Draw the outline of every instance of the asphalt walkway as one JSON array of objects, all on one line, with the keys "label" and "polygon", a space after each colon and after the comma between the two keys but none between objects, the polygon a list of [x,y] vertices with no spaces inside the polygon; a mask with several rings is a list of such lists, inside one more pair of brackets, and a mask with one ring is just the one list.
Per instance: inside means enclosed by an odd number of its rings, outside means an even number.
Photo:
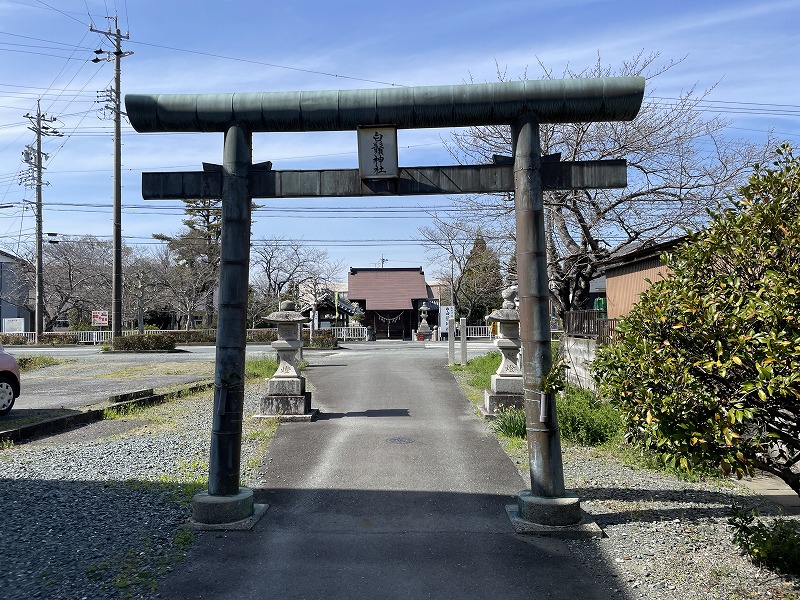
[{"label": "asphalt walkway", "polygon": [[265,458],[264,480],[256,491],[256,501],[271,505],[252,531],[201,532],[188,557],[167,578],[157,592],[162,598],[267,599],[314,599],[529,598],[607,598],[594,577],[574,561],[565,541],[515,535],[504,509],[526,485],[446,370],[446,354],[412,347],[379,347],[338,352],[315,362],[306,372],[314,388],[312,404],[322,412],[316,422],[284,424],[279,428]]}]

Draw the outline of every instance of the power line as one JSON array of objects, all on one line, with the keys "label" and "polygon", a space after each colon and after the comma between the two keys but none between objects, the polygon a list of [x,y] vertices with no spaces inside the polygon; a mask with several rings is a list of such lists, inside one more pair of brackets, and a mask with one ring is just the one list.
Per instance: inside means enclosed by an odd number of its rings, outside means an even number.
[{"label": "power line", "polygon": [[143,42],[139,41],[131,41],[130,43],[187,53],[240,62],[305,73],[310,74],[321,75],[335,78],[398,87],[406,87],[405,85],[377,80],[362,78],[315,70],[289,66],[280,64],[228,56],[194,50],[190,50],[169,46]]}]

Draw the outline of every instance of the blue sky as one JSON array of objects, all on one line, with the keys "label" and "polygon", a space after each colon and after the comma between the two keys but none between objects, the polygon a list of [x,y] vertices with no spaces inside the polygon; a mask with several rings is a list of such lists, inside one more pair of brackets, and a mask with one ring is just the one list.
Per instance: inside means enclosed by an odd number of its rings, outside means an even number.
[{"label": "blue sky", "polygon": [[[35,140],[23,115],[35,112],[37,97],[65,137],[45,139],[46,165],[43,220],[45,232],[112,237],[112,120],[104,119],[95,95],[113,83],[112,63],[92,64],[93,48],[111,49],[107,41],[88,27],[108,28],[107,16],[117,15],[120,29],[131,36],[122,49],[135,52],[122,60],[122,93],[189,93],[316,90],[496,81],[498,68],[511,78],[540,76],[539,61],[555,72],[592,66],[599,55],[604,63],[615,67],[638,53],[660,52],[660,63],[682,61],[647,87],[646,98],[673,98],[689,88],[712,89],[706,108],[730,119],[729,136],[763,141],[768,130],[796,145],[800,140],[800,31],[800,3],[795,0],[766,1],[646,2],[575,0],[561,1],[408,1],[400,3],[310,0],[305,2],[83,0],[0,0],[0,206],[0,248],[14,252],[18,244],[34,239],[34,213],[22,201],[34,199],[34,192],[18,185],[22,149]],[[457,198],[408,198],[297,200],[261,200],[253,230],[254,238],[293,236],[324,248],[347,266],[376,266],[383,256],[390,267],[423,266],[429,275],[436,270],[413,239],[428,220],[422,208],[450,206]],[[148,244],[153,232],[174,233],[181,227],[180,203],[143,201],[140,192],[141,171],[198,169],[201,162],[221,162],[222,134],[136,134],[126,123],[123,128],[123,235],[128,244]],[[305,134],[257,134],[254,139],[254,161],[272,160],[275,169],[356,168],[356,137],[354,132]],[[452,164],[442,142],[450,132],[443,130],[399,131],[400,166]],[[404,207],[409,212],[365,212],[354,208]],[[286,217],[271,209],[301,209]],[[302,212],[302,208],[330,208],[326,213]],[[404,240],[365,243],[358,240]]]}]

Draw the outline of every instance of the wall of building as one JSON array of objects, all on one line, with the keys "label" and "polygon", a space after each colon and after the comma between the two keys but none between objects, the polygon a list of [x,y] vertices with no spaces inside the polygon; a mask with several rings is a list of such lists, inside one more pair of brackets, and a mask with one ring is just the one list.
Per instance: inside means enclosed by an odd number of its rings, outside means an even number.
[{"label": "wall of building", "polygon": [[569,368],[565,371],[568,384],[587,390],[594,391],[595,387],[589,368],[590,363],[594,360],[596,345],[596,339],[592,338],[563,335],[560,339],[559,346],[559,352],[560,356],[567,359]]},{"label": "wall of building", "polygon": [[608,319],[615,319],[627,314],[639,299],[641,294],[649,288],[650,284],[646,280],[654,282],[664,277],[664,274],[668,272],[658,256],[607,270],[606,275],[606,290]]}]

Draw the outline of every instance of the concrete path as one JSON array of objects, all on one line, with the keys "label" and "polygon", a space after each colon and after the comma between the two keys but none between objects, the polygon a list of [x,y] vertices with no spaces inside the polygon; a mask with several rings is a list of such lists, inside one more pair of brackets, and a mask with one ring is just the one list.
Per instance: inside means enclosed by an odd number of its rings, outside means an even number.
[{"label": "concrete path", "polygon": [[595,564],[592,576],[576,564],[563,540],[516,537],[504,509],[526,485],[446,370],[446,351],[410,345],[379,345],[340,351],[324,358],[316,357],[307,374],[314,387],[312,404],[322,411],[317,422],[282,424],[266,456],[264,479],[255,499],[271,506],[252,532],[201,532],[187,559],[169,575],[158,591],[162,598],[267,599],[315,599],[526,598],[587,599],[608,597],[592,577],[602,577]]}]

